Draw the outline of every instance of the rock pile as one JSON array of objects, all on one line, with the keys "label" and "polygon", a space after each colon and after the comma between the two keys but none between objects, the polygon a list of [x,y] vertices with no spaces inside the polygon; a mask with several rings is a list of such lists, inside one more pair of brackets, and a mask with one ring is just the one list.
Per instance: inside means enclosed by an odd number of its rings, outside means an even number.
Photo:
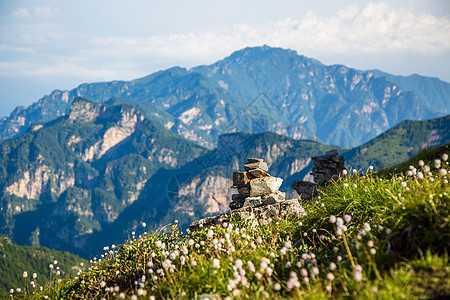
[{"label": "rock pile", "polygon": [[313,183],[305,181],[301,181],[297,180],[293,182],[291,186],[300,196],[302,200],[309,200],[317,194],[317,190],[325,186],[328,182],[333,180],[337,180],[340,174],[342,174],[345,169],[346,171],[344,157],[339,155],[338,151],[335,149],[325,153],[325,155],[314,157],[312,157],[313,162],[312,175],[314,179]]},{"label": "rock pile", "polygon": [[278,191],[283,181],[281,178],[271,176],[267,173],[268,167],[266,163],[262,159],[254,158],[249,158],[244,166],[245,171],[237,171],[233,173],[233,184],[232,188],[237,188],[238,194],[232,195],[232,201],[229,205],[231,210],[246,206],[250,206],[254,207],[261,204],[272,204],[284,201],[285,199],[285,193]]},{"label": "rock pile", "polygon": [[233,186],[230,188],[236,188],[238,193],[233,195],[231,203],[229,205],[230,211],[224,214],[212,217],[208,217],[194,222],[190,224],[190,229],[194,231],[202,228],[227,222],[233,218],[242,221],[250,221],[254,224],[258,223],[262,224],[267,223],[273,218],[280,216],[302,217],[306,214],[297,199],[285,200],[285,193],[278,190],[283,182],[282,178],[273,177],[268,174],[268,166],[262,159],[254,158],[249,158],[244,166],[244,171],[237,171],[233,173]]}]

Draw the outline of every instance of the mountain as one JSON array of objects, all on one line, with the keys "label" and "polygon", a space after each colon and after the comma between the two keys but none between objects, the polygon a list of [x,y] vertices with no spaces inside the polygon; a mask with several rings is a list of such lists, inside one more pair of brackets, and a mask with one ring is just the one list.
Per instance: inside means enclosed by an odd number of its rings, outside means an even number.
[{"label": "mountain", "polygon": [[371,165],[378,169],[382,167],[387,167],[399,162],[406,160],[416,153],[425,148],[431,148],[450,143],[450,114],[444,117],[423,121],[417,121],[405,120],[372,140],[362,145],[345,152],[344,155],[347,165],[352,166],[357,169],[361,169],[364,171]]},{"label": "mountain", "polygon": [[408,76],[397,76],[377,70],[372,70],[376,75],[380,77],[386,77],[400,85],[403,89],[416,92],[421,98],[426,99],[425,102],[427,103],[436,110],[446,112],[444,113],[449,113],[449,99],[447,95],[450,95],[450,83],[441,80],[437,78],[430,77],[426,77],[415,74]]},{"label": "mountain", "polygon": [[[26,281],[32,281],[34,272],[37,276],[35,280],[42,285],[49,279],[49,275],[52,271],[51,277],[55,278],[56,274],[56,268],[59,268],[62,277],[69,276],[74,277],[79,270],[85,270],[88,265],[88,261],[67,252],[61,252],[49,249],[45,247],[20,246],[13,243],[6,237],[0,235],[0,296],[6,297],[11,288],[15,289],[19,287],[23,289],[24,281],[23,273],[26,271],[28,274]],[[54,265],[54,270],[49,268],[50,263]]]},{"label": "mountain", "polygon": [[[142,192],[146,190],[149,179],[162,169],[173,169],[181,167],[204,152],[203,148],[178,136],[157,123],[147,119],[134,107],[125,105],[109,106],[98,103],[93,103],[82,98],[76,98],[72,103],[70,113],[53,121],[43,124],[35,124],[23,135],[15,139],[4,141],[0,144],[0,230],[19,244],[44,245],[54,249],[67,249],[74,253],[86,255],[101,247],[96,243],[87,241],[89,236],[116,220],[118,216],[138,200]],[[163,212],[167,210],[166,203],[151,203],[153,208],[160,205]],[[156,210],[153,218],[160,212]]]},{"label": "mountain", "polygon": [[[402,123],[360,148],[351,149],[325,145],[313,140],[297,140],[274,133],[232,133],[220,135],[217,149],[208,150],[177,135],[158,123],[148,119],[134,106],[121,104],[112,106],[77,97],[72,102],[69,114],[46,123],[35,124],[22,136],[0,143],[0,233],[4,234],[20,245],[40,245],[60,250],[67,250],[87,258],[98,253],[105,245],[121,243],[131,231],[142,232],[141,222],[146,222],[149,228],[155,228],[178,219],[183,227],[198,218],[226,211],[230,195],[235,192],[230,189],[232,172],[240,167],[248,157],[263,157],[269,166],[271,175],[284,178],[283,191],[287,192],[289,197],[297,197],[290,187],[292,180],[307,178],[311,165],[311,156],[319,155],[334,148],[338,149],[353,166],[368,164],[373,159],[376,166],[391,163],[405,153],[411,155],[420,148],[448,142],[449,116],[427,121],[406,121]],[[376,152],[385,157],[376,161]],[[399,141],[399,147],[392,147],[392,143]]]},{"label": "mountain", "polygon": [[376,71],[360,71],[340,65],[325,66],[316,60],[299,55],[294,51],[263,46],[240,50],[210,66],[199,66],[188,70],[177,67],[162,71],[131,81],[118,81],[84,84],[70,91],[55,91],[26,108],[19,107],[7,118],[0,120],[0,139],[8,139],[21,135],[34,123],[48,121],[67,114],[74,98],[80,96],[100,102],[131,104],[143,111],[147,118],[158,122],[174,132],[211,150],[217,145],[219,135],[232,132],[260,133],[270,131],[285,135],[295,139],[312,139],[327,144],[335,144],[341,146],[357,146],[371,139],[405,119],[417,120],[433,118],[448,114],[450,84],[423,76],[399,77]]},{"label": "mountain", "polygon": [[[295,198],[299,195],[290,187],[293,180],[310,180],[309,172],[312,168],[312,156],[321,155],[332,149],[337,149],[344,157],[348,168],[352,167],[364,172],[372,165],[378,170],[408,159],[421,150],[450,143],[450,115],[440,118],[422,121],[403,121],[374,139],[358,147],[349,149],[335,146],[328,146],[314,141],[302,140],[296,140],[273,133],[250,134],[242,133],[225,134],[220,136],[217,148],[182,168],[177,178],[177,188],[171,191],[171,201],[178,204],[176,209],[194,214],[194,210],[188,206],[196,201],[201,201],[209,209],[208,213],[216,213],[225,209],[227,201],[235,191],[228,188],[232,183],[232,173],[245,163],[248,157],[261,157],[268,163],[270,174],[284,179],[281,191],[286,192],[288,198]],[[196,168],[192,167],[194,163]]]},{"label": "mountain", "polygon": [[[315,60],[299,55],[294,51],[265,47],[248,48],[235,52],[230,56],[210,66],[202,66],[193,69],[194,71],[204,73],[232,93],[250,101],[262,92],[271,100],[267,103],[273,103],[274,118],[269,130],[295,138],[304,138],[295,132],[301,131],[312,133],[323,143],[344,146],[355,146],[371,139],[404,119],[424,119],[439,116],[436,109],[415,93],[384,76],[378,76],[372,72],[365,72],[338,65],[326,66]],[[450,100],[444,89],[441,96],[450,102]],[[441,108],[443,113],[449,111],[445,105]]]}]

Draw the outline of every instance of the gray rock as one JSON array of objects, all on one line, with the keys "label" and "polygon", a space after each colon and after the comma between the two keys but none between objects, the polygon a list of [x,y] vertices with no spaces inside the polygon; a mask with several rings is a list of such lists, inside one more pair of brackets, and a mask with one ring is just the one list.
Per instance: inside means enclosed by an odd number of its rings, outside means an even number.
[{"label": "gray rock", "polygon": [[303,181],[295,180],[291,185],[291,186],[299,195],[302,200],[311,200],[312,197],[317,195],[317,185],[314,183]]},{"label": "gray rock", "polygon": [[278,190],[281,185],[283,181],[281,178],[275,177],[263,177],[259,178],[251,179],[250,184],[249,196],[265,196],[265,195],[273,193]]},{"label": "gray rock", "polygon": [[297,199],[291,199],[283,202],[279,203],[278,204],[283,215],[293,218],[293,217],[300,218],[304,216],[306,216],[306,212],[304,208],[302,207]]},{"label": "gray rock", "polygon": [[249,163],[262,162],[265,160],[258,158],[248,158],[247,161]]},{"label": "gray rock", "polygon": [[257,223],[266,224],[270,221],[282,216],[286,216],[291,218],[295,217],[300,218],[306,215],[306,213],[296,198],[278,203],[266,205],[260,205],[255,207],[247,206],[241,207],[224,214],[219,215],[215,217],[210,217],[191,223],[190,230],[195,231],[211,226],[221,224],[225,222],[229,222],[232,218],[242,222],[246,222],[250,220]]},{"label": "gray rock", "polygon": [[292,183],[291,187],[296,190],[302,200],[310,200],[312,197],[317,195],[319,189],[325,186],[328,182],[338,180],[340,175],[345,170],[345,164],[344,157],[339,155],[338,151],[334,149],[325,153],[325,155],[314,157],[312,157],[313,163],[313,167],[311,173],[315,183],[297,180]]},{"label": "gray rock", "polygon": [[215,217],[206,217],[206,218],[198,220],[195,221],[190,224],[190,227],[198,227],[200,230],[203,227],[213,225],[215,220]]},{"label": "gray rock", "polygon": [[243,171],[235,171],[233,174],[233,187],[241,187],[248,186],[251,179],[254,178],[249,172]]},{"label": "gray rock", "polygon": [[338,150],[334,149],[333,150],[326,152],[325,155],[314,157],[312,157],[313,163],[312,175],[313,175],[315,183],[322,187],[328,182],[333,180],[337,180],[342,172],[345,168],[345,161],[343,156],[339,156]]},{"label": "gray rock", "polygon": [[253,207],[257,206],[261,204],[261,197],[247,197],[245,200],[243,207],[244,206],[249,206]]},{"label": "gray rock", "polygon": [[251,196],[250,189],[250,187],[238,187],[237,189],[239,194],[247,197],[250,196]]},{"label": "gray rock", "polygon": [[263,205],[265,206],[256,207],[255,210],[256,215],[258,220],[264,222],[262,223],[267,223],[268,219],[276,216],[279,215],[279,210],[277,206],[271,205]]},{"label": "gray rock", "polygon": [[244,165],[244,169],[247,171],[254,169],[260,169],[267,172],[268,171],[268,167],[266,162],[253,162],[251,163],[247,163]]},{"label": "gray rock", "polygon": [[285,201],[285,192],[275,191],[275,192],[264,196],[261,202],[264,204],[271,204],[280,202]]},{"label": "gray rock", "polygon": [[245,200],[247,196],[245,196],[238,194],[233,194],[232,196],[232,200],[236,202],[244,203]]},{"label": "gray rock", "polygon": [[269,177],[270,175],[266,172],[261,169],[257,168],[258,169],[253,169],[248,171],[248,173],[250,173],[253,177],[257,178],[264,177]]}]

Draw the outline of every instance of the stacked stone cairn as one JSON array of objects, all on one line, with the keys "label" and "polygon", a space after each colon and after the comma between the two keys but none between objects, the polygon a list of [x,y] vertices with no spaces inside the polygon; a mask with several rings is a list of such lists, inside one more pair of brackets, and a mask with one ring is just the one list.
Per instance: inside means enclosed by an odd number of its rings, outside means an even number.
[{"label": "stacked stone cairn", "polygon": [[254,158],[248,158],[247,162],[244,166],[245,171],[237,171],[233,173],[233,184],[232,188],[237,188],[238,194],[232,195],[232,201],[229,205],[230,209],[237,209],[246,206],[250,206],[254,207],[263,204],[272,204],[285,201],[285,193],[278,190],[283,181],[281,178],[271,176],[267,173],[268,169],[267,163],[262,160],[264,159]]},{"label": "stacked stone cairn", "polygon": [[295,217],[303,217],[306,213],[299,203],[298,199],[285,200],[285,193],[278,190],[283,182],[282,178],[273,177],[268,174],[268,166],[262,159],[254,158],[249,158],[244,166],[244,171],[237,171],[233,173],[233,186],[230,188],[236,188],[238,193],[231,196],[232,200],[229,205],[230,211],[220,215],[197,220],[190,224],[190,229],[194,231],[199,230],[205,227],[212,226],[226,222],[233,218],[243,221],[247,221],[251,220],[253,224],[267,224],[274,218],[282,216]]},{"label": "stacked stone cairn", "polygon": [[294,190],[296,190],[302,200],[311,200],[311,198],[317,194],[318,189],[323,188],[328,182],[337,180],[344,170],[346,170],[344,157],[339,155],[338,151],[334,148],[333,150],[326,152],[325,155],[314,157],[312,157],[313,163],[312,174],[314,182],[301,181],[297,180],[292,183],[291,186]]}]

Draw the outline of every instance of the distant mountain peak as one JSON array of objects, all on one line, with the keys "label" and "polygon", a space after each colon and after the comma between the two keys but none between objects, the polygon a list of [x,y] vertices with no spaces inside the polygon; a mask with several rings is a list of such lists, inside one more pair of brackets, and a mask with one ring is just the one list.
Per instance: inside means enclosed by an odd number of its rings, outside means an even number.
[{"label": "distant mountain peak", "polygon": [[[144,112],[147,118],[158,122],[173,132],[210,149],[216,145],[219,134],[239,131],[251,133],[270,131],[297,139],[315,139],[321,142],[343,146],[355,146],[367,141],[401,121],[405,119],[425,119],[439,116],[448,112],[450,84],[428,77],[415,76],[401,77],[375,71],[369,72],[350,68],[343,65],[324,65],[316,60],[300,55],[296,51],[264,45],[244,48],[213,64],[187,69],[180,67],[174,67],[131,81],[117,81],[83,84],[70,91],[55,91],[27,108],[17,109],[7,118],[0,120],[0,139],[6,139],[22,135],[32,124],[46,122],[67,114],[74,116],[75,111],[70,112],[70,104],[78,95],[104,104],[113,98],[119,103],[134,105]],[[77,108],[79,112],[84,106],[84,112],[92,112],[83,116],[88,120],[95,118],[96,105],[84,103]],[[265,95],[266,105],[261,110],[260,95]]]}]

